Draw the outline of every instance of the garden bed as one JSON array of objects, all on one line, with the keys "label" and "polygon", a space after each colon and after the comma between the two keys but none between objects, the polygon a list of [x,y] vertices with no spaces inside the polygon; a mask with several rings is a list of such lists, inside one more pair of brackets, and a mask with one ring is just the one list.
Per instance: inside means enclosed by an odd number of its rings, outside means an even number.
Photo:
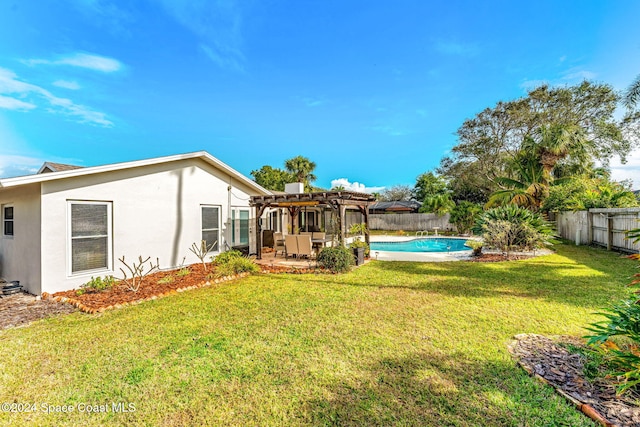
[{"label": "garden bed", "polygon": [[82,311],[89,313],[94,313],[158,298],[188,290],[225,282],[248,275],[248,273],[241,273],[236,275],[217,277],[210,266],[206,272],[202,264],[193,264],[177,270],[162,271],[147,275],[137,292],[130,291],[124,283],[118,282],[111,288],[103,291],[95,292],[88,291],[79,295],[77,290],[72,290],[60,292],[50,295],[43,293],[43,297],[52,299],[59,302],[65,302],[73,305]]}]

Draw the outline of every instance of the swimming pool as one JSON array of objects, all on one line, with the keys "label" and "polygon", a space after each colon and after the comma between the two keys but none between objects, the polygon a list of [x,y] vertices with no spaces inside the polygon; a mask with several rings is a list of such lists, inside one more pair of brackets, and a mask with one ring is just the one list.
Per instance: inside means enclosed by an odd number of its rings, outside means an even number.
[{"label": "swimming pool", "polygon": [[472,249],[464,245],[467,239],[445,238],[420,238],[407,241],[391,242],[371,242],[370,246],[372,251],[408,252],[449,252],[469,250]]}]

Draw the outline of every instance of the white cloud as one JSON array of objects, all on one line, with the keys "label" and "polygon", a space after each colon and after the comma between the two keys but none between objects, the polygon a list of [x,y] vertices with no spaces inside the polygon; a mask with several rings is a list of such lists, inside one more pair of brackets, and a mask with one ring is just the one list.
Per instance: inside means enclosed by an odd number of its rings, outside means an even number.
[{"label": "white cloud", "polygon": [[356,182],[351,183],[347,178],[338,178],[340,179],[335,179],[331,181],[331,188],[339,187],[343,187],[347,191],[351,191],[363,193],[369,193],[378,192],[382,191],[385,187],[368,187],[363,184]]},{"label": "white cloud", "polygon": [[593,80],[597,77],[596,73],[590,71],[573,68],[563,73],[562,80],[572,81]]},{"label": "white cloud", "polygon": [[14,110],[21,111],[25,111],[30,110],[36,108],[36,105],[31,103],[22,101],[18,99],[4,96],[0,95],[0,109]]},{"label": "white cloud", "polygon": [[39,86],[21,81],[15,73],[10,70],[6,69],[0,67],[0,95],[5,100],[0,103],[0,108],[25,111],[28,110],[34,110],[38,105],[44,101],[44,107],[46,111],[53,113],[62,114],[71,118],[81,123],[88,123],[108,127],[113,126],[112,122],[108,120],[106,114],[92,110],[85,106],[75,103],[69,99],[57,97],[47,90]]},{"label": "white cloud", "polygon": [[631,180],[633,183],[632,188],[635,190],[640,190],[640,150],[636,150],[627,157],[627,163],[623,164],[617,159],[612,160],[610,165],[612,177],[614,181]]},{"label": "white cloud", "polygon": [[76,90],[80,89],[80,85],[76,82],[74,81],[58,80],[52,83],[52,84],[57,87],[63,88],[71,90]]},{"label": "white cloud", "polygon": [[115,59],[103,56],[93,54],[81,53],[76,53],[64,56],[63,56],[56,60],[37,59],[33,59],[22,61],[25,63],[32,66],[37,65],[62,65],[78,67],[106,73],[116,72],[124,68],[121,62]]},{"label": "white cloud", "polygon": [[40,167],[44,162],[42,159],[24,156],[0,154],[0,177],[3,178],[33,174],[37,172]]}]

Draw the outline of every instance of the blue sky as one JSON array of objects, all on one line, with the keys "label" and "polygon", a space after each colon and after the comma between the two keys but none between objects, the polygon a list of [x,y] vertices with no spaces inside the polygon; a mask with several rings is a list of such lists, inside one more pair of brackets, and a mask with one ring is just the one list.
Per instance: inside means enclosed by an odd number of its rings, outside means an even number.
[{"label": "blue sky", "polygon": [[[622,91],[640,72],[640,1],[415,1],[141,0],[137,1],[81,0],[7,1],[0,2],[0,177],[33,173],[45,160],[87,166],[205,150],[246,175],[266,164],[281,168],[285,159],[301,154],[316,162],[317,185],[328,189],[336,180],[349,188],[365,191],[400,184],[413,185],[418,174],[434,169],[456,142],[454,133],[464,120],[499,101],[517,98],[542,81],[555,85],[575,84],[585,78],[610,84]],[[636,153],[625,167],[614,161],[614,178],[637,178],[635,187],[640,188],[640,154]]]}]

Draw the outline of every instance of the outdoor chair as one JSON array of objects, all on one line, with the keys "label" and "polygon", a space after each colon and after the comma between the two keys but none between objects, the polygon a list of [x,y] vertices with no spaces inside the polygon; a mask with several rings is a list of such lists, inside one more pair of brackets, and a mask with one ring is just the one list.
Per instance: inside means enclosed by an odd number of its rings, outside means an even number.
[{"label": "outdoor chair", "polygon": [[297,237],[298,249],[298,256],[305,256],[311,258],[314,253],[312,246],[311,235],[301,235]]},{"label": "outdoor chair", "polygon": [[286,235],[285,238],[285,258],[288,258],[290,256],[298,257],[298,243],[297,236],[295,235]]},{"label": "outdoor chair", "polygon": [[274,236],[274,246],[275,256],[277,256],[278,251],[281,251],[284,256],[285,252],[285,246],[284,237],[282,232],[275,232],[273,236]]}]

